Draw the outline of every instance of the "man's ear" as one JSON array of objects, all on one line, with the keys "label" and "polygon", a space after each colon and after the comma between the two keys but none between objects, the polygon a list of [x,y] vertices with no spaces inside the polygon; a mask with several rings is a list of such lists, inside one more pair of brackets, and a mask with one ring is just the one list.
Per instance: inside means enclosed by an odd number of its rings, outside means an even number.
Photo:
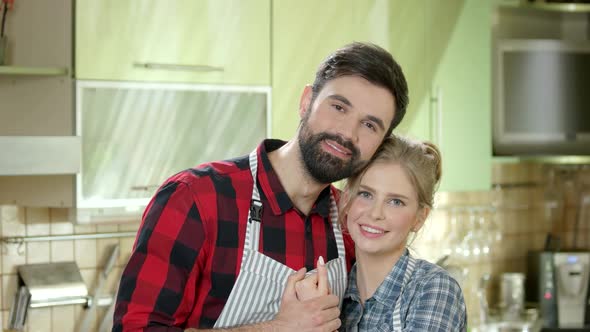
[{"label": "man's ear", "polygon": [[411,230],[415,232],[419,231],[424,224],[429,214],[431,209],[428,207],[422,207],[418,212],[417,214],[415,223]]},{"label": "man's ear", "polygon": [[307,111],[310,110],[311,106],[311,101],[313,92],[312,89],[311,85],[307,84],[305,87],[300,98],[299,110],[300,118],[302,119],[304,118]]}]

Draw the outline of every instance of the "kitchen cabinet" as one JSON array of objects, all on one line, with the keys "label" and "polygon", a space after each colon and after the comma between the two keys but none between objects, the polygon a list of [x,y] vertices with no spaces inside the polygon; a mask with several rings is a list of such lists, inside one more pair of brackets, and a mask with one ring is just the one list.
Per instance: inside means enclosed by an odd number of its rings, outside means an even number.
[{"label": "kitchen cabinet", "polygon": [[272,46],[272,68],[273,110],[272,131],[274,137],[288,139],[292,137],[299,123],[298,107],[301,94],[306,84],[313,84],[317,67],[331,52],[353,41],[364,41],[373,42],[387,48],[388,36],[388,17],[387,13],[388,1],[370,0],[304,0],[296,1],[274,0],[272,11],[272,29],[273,33]]},{"label": "kitchen cabinet", "polygon": [[[435,0],[403,1],[403,11],[392,10],[393,33],[392,48],[402,50],[401,63],[407,71],[410,88],[411,105],[407,115],[398,132],[433,141],[440,147],[443,159],[443,176],[439,191],[468,191],[489,190],[491,183],[491,165],[492,161],[491,140],[491,3],[487,1],[471,0],[451,0],[443,2]],[[402,20],[410,13],[417,18],[414,22],[396,25],[396,17]],[[400,39],[408,43],[395,44],[405,33],[410,34]],[[404,45],[410,46],[404,51]],[[414,52],[415,59],[410,52]]]},{"label": "kitchen cabinet", "polygon": [[72,65],[72,53],[73,5],[71,0],[50,1],[17,1],[13,10],[8,13],[5,30],[8,41],[7,65],[0,67],[0,152],[0,204],[14,204],[26,206],[62,206],[72,196],[71,185],[75,173],[80,169],[80,138],[75,136],[74,125]]},{"label": "kitchen cabinet", "polygon": [[268,136],[270,87],[207,86],[199,84],[183,84],[89,81],[78,80],[76,84],[77,106],[77,133],[82,139],[81,171],[76,174],[76,215],[71,218],[80,223],[111,221],[139,221],[142,213],[156,190],[167,178],[178,172],[208,161],[228,159],[247,154]]},{"label": "kitchen cabinet", "polygon": [[167,82],[181,82],[236,85],[270,85],[270,0],[177,0],[173,1],[135,0],[122,1],[118,0],[77,0],[76,5],[76,41],[75,54],[77,79]]}]

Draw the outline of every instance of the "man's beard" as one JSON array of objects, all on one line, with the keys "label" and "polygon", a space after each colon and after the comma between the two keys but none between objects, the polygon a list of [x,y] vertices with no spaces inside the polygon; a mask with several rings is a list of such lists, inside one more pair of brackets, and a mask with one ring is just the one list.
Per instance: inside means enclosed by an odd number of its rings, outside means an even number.
[{"label": "man's beard", "polygon": [[[324,132],[316,134],[313,134],[307,124],[307,118],[301,124],[301,128],[298,139],[302,160],[307,171],[314,179],[320,183],[331,183],[348,177],[360,170],[369,162],[360,160],[360,152],[351,141],[342,139],[342,137]],[[331,140],[351,151],[350,159],[346,160],[337,157],[323,150],[320,143],[325,140]]]}]

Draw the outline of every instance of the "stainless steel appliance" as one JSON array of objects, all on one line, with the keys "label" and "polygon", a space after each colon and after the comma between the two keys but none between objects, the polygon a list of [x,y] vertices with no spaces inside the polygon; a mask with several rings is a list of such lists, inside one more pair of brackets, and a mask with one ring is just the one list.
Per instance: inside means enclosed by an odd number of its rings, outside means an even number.
[{"label": "stainless steel appliance", "polygon": [[590,281],[590,252],[562,252],[542,251],[529,253],[526,282],[527,290],[527,301],[538,302],[545,327],[578,328],[590,325],[590,299],[588,289]]},{"label": "stainless steel appliance", "polygon": [[590,82],[590,43],[559,40],[521,39],[503,39],[498,41],[495,51],[494,62],[493,151],[495,155],[590,155],[590,114],[587,110],[590,106],[590,94],[584,93]]}]

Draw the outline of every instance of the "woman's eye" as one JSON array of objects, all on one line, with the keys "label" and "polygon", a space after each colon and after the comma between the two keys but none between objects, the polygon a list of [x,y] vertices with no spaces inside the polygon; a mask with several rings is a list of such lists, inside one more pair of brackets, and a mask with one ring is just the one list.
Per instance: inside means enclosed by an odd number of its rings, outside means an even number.
[{"label": "woman's eye", "polygon": [[358,196],[364,198],[370,198],[372,197],[370,193],[365,191],[359,191]]},{"label": "woman's eye", "polygon": [[395,198],[390,200],[390,204],[396,206],[405,206],[405,203],[400,199]]}]

